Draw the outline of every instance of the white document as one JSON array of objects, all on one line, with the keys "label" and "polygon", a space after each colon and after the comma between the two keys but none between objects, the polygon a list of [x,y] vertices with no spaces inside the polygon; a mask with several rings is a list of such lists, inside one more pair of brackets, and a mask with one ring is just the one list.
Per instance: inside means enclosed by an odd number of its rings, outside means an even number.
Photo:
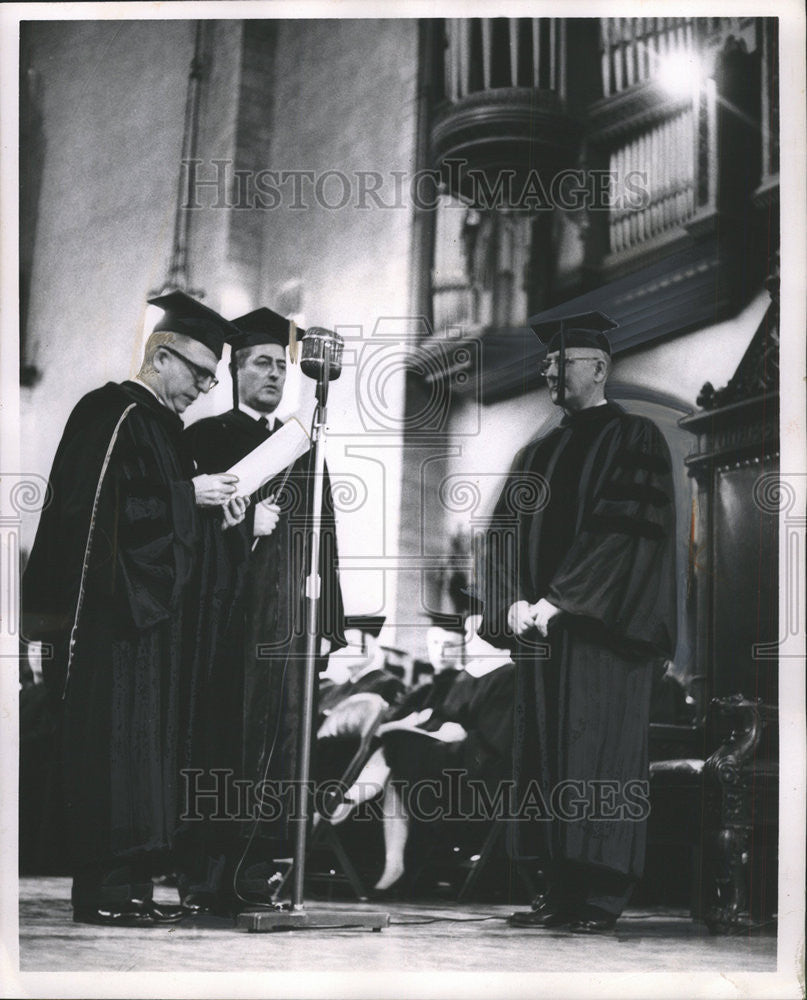
[{"label": "white document", "polygon": [[308,433],[296,417],[292,417],[276,432],[228,470],[227,472],[238,477],[237,491],[239,496],[249,496],[266,482],[281,472],[308,451],[311,442]]}]

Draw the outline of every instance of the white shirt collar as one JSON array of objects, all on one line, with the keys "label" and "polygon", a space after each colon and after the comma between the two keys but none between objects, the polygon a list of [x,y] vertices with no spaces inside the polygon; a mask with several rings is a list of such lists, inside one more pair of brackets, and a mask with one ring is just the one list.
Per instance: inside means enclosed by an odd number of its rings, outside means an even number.
[{"label": "white shirt collar", "polygon": [[239,409],[255,420],[258,421],[266,417],[267,423],[268,430],[273,430],[277,419],[275,415],[258,411],[247,405],[242,402],[239,402]]},{"label": "white shirt collar", "polygon": [[145,388],[149,392],[163,405],[165,405],[163,401],[152,387],[138,376],[136,376],[130,381],[133,381]]},{"label": "white shirt collar", "polygon": [[481,677],[492,671],[512,662],[510,657],[506,652],[498,651],[502,654],[499,656],[485,656],[470,660],[465,664],[463,669],[470,675],[476,678]]}]

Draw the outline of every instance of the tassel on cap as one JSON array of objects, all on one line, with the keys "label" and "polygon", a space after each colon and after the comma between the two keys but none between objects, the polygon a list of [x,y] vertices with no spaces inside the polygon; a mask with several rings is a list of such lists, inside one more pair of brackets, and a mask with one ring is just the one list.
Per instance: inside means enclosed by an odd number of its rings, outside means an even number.
[{"label": "tassel on cap", "polygon": [[299,342],[297,336],[297,325],[293,319],[289,321],[289,340],[288,345],[289,357],[291,364],[297,364],[298,356],[298,346]]}]

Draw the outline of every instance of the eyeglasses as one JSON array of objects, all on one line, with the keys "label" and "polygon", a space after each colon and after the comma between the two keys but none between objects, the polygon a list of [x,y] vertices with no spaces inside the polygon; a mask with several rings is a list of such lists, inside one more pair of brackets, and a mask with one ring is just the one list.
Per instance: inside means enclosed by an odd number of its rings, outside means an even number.
[{"label": "eyeglasses", "polygon": [[[540,375],[545,375],[549,372],[551,368],[558,365],[558,359],[546,359],[538,365]],[[574,357],[565,359],[565,365],[568,366],[577,362],[582,361],[594,360],[595,361],[602,361],[602,358],[591,356],[587,356],[583,357]]]},{"label": "eyeglasses", "polygon": [[200,366],[192,362],[181,354],[173,349],[163,344],[164,345],[160,345],[163,349],[183,362],[193,377],[196,385],[202,392],[207,392],[218,384],[218,379]]}]

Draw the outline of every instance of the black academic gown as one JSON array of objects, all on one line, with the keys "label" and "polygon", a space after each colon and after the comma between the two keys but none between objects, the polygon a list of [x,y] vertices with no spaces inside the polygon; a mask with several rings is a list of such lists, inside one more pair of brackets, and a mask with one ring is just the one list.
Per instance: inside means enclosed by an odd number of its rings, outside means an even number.
[{"label": "black academic gown", "polygon": [[195,503],[191,464],[182,447],[182,421],[139,384],[112,382],[82,398],[68,419],[50,474],[51,497],[43,510],[23,583],[24,634],[50,644],[53,656],[44,661],[45,680],[62,700],[61,749],[66,817],[74,871],[136,859],[151,859],[158,868],[174,844],[182,791],[180,769],[188,764],[189,728],[187,701],[199,679],[191,676],[183,642],[189,606],[194,614],[201,604],[198,590],[191,596],[190,588],[201,584],[199,558],[206,536]]},{"label": "black academic gown", "polygon": [[[654,666],[675,649],[674,500],[668,449],[656,425],[611,403],[581,412],[519,453],[494,511],[486,546],[485,613],[479,634],[495,645],[511,647],[518,664],[514,751],[517,807],[541,821],[520,820],[512,826],[514,855],[558,864],[572,861],[633,879],[642,874],[645,844],[647,761],[650,694]],[[547,653],[533,645],[542,638],[535,632],[517,640],[506,626],[508,608],[519,599],[533,603],[545,597],[563,612],[550,622]],[[598,799],[597,781],[618,789]],[[567,782],[568,793],[572,799],[557,798]]]},{"label": "black academic gown", "polygon": [[[232,655],[219,659],[216,684],[222,691],[222,708],[218,724],[220,759],[229,767],[233,763],[236,776],[251,781],[253,790],[259,790],[259,782],[281,783],[294,780],[298,773],[299,726],[304,684],[305,650],[303,587],[308,571],[307,549],[308,511],[313,492],[313,477],[309,474],[310,453],[295,462],[288,477],[281,475],[261,489],[253,500],[275,495],[282,512],[273,534],[252,540],[254,505],[250,507],[242,531],[250,550],[243,566],[243,584],[233,596],[233,624],[223,642]],[[233,465],[268,438],[271,433],[246,413],[232,409],[222,415],[198,421],[186,430],[186,440],[199,472],[222,472]],[[342,600],[339,582],[333,502],[326,469],[321,540],[321,633],[335,648],[344,645]],[[271,820],[268,809],[257,833],[281,842],[287,837],[286,814]],[[244,831],[250,834],[253,825],[247,824]],[[222,746],[229,737],[229,750]]]},{"label": "black academic gown", "polygon": [[[509,779],[511,774],[515,690],[514,663],[506,663],[478,677],[466,671],[443,672],[455,675],[444,689],[442,699],[434,698],[428,706],[433,709],[431,717],[417,728],[423,733],[392,729],[381,737],[385,758],[408,806],[407,812],[415,819],[437,819],[448,816],[453,819],[493,818],[484,814],[485,802],[496,803],[499,784]],[[441,742],[426,734],[438,731],[445,721],[459,723],[466,731],[467,737],[457,742]],[[480,784],[485,786],[487,796],[477,790]]]},{"label": "black academic gown", "polygon": [[372,693],[380,695],[390,706],[396,706],[401,700],[405,691],[405,686],[399,678],[382,668],[378,668],[361,675],[356,681],[350,681],[334,686],[322,694],[319,706],[321,717],[352,695],[364,693]]},{"label": "black academic gown", "polygon": [[[326,715],[352,696],[369,693],[380,695],[393,712],[404,696],[405,686],[399,678],[382,668],[367,671],[356,680],[335,685],[321,694],[319,724],[323,722]],[[359,734],[345,734],[318,738],[316,746],[316,766],[315,775],[318,783],[342,779],[360,744]]]},{"label": "black academic gown", "polygon": [[454,668],[445,668],[434,675],[431,681],[408,692],[398,704],[392,708],[386,717],[385,721],[399,720],[414,712],[420,712],[429,708],[433,710],[443,703],[456,679],[460,676],[461,671]]}]

